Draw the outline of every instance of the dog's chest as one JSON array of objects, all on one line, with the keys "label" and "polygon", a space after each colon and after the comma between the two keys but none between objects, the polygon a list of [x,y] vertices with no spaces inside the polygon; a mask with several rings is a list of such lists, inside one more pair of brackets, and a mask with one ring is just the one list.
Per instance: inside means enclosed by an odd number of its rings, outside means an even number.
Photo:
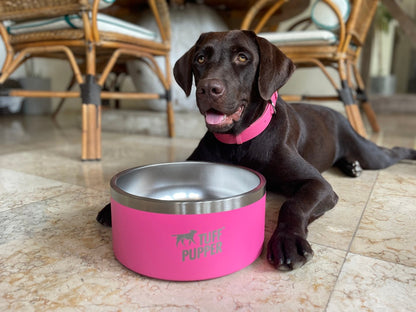
[{"label": "dog's chest", "polygon": [[219,143],[220,147],[219,150],[221,155],[220,158],[230,163],[237,165],[248,167],[252,169],[259,170],[261,171],[270,162],[272,155],[272,151],[270,147],[264,144],[258,140],[253,140],[239,145],[237,144],[232,144],[228,145]]}]

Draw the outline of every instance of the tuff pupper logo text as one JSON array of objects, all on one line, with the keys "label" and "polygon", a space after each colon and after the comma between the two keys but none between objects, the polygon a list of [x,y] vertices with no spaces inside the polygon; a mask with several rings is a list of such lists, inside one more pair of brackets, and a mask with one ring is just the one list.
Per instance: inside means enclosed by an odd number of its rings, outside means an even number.
[{"label": "tuff pupper logo text", "polygon": [[182,249],[182,261],[194,260],[198,259],[202,257],[206,257],[214,255],[222,252],[222,244],[221,237],[223,228],[203,233],[197,234],[197,231],[191,230],[189,233],[173,235],[176,239],[176,246],[180,245],[185,246],[200,245],[189,248]]}]

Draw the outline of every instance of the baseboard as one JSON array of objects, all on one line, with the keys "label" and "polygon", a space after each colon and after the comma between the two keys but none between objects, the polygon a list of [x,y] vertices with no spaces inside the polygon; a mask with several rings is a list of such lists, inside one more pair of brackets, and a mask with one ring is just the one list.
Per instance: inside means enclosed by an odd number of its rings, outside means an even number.
[{"label": "baseboard", "polygon": [[370,95],[370,101],[373,108],[376,113],[416,113],[416,94],[396,94],[387,96],[379,95]]}]

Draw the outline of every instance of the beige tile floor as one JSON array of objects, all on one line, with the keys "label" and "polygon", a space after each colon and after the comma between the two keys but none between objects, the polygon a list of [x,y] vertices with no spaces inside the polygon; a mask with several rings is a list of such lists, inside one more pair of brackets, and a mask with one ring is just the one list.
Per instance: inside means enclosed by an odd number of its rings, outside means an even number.
[{"label": "beige tile floor", "polygon": [[[238,272],[221,278],[198,282],[167,282],[141,276],[124,268],[113,256],[111,240],[111,229],[99,225],[95,220],[96,213],[109,201],[109,179],[122,169],[149,163],[184,160],[199,141],[195,138],[183,138],[169,139],[162,137],[103,132],[103,159],[99,162],[80,162],[80,132],[77,120],[60,121],[58,125],[46,117],[0,117],[0,311],[337,311],[416,311],[416,162],[404,162],[380,172],[368,171],[356,179],[344,177],[334,169],[324,173],[340,197],[338,206],[310,225],[309,238],[315,252],[313,260],[301,269],[287,273],[275,271],[266,261],[264,252],[253,264]],[[373,141],[387,146],[398,145],[416,147],[416,115],[398,116],[382,116],[378,117],[384,130],[381,134],[372,136]],[[283,197],[268,193],[265,236],[267,240],[271,235]]]}]

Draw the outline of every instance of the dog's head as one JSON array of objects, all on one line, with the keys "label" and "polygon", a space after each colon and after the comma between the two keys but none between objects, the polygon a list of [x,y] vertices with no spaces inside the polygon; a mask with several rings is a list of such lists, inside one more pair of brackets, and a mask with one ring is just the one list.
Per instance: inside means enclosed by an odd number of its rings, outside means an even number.
[{"label": "dog's head", "polygon": [[197,103],[199,110],[205,117],[207,128],[213,132],[228,132],[239,133],[252,122],[262,113],[266,103],[274,92],[284,85],[294,71],[295,67],[291,60],[287,57],[274,45],[250,31],[230,31],[228,32],[214,32],[202,34],[194,46],[177,61],[174,67],[174,75],[177,82],[185,92],[188,97],[192,88],[193,76],[195,80]]}]

